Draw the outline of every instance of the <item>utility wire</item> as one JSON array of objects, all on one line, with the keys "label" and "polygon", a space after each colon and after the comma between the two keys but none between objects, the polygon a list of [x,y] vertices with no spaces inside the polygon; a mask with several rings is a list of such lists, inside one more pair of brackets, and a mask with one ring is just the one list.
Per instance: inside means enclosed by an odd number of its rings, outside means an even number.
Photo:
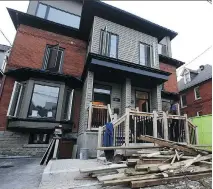
[{"label": "utility wire", "polygon": [[182,66],[178,68],[178,70],[182,68],[183,67],[184,67],[188,65],[197,59],[205,53],[210,49],[213,47],[211,46],[209,47],[196,57],[187,63]]},{"label": "utility wire", "polygon": [[5,35],[1,29],[0,30],[0,31],[4,37],[8,42],[10,45],[11,47],[12,45],[12,44],[9,40]]}]

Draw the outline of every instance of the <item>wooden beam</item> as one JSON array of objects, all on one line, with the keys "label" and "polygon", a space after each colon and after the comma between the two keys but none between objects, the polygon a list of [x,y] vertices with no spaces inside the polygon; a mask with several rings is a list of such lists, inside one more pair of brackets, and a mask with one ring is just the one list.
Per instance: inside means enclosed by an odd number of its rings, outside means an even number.
[{"label": "wooden beam", "polygon": [[115,146],[113,147],[100,147],[96,149],[99,150],[112,150],[115,149],[113,150],[120,149],[145,149],[158,148],[162,148],[164,147],[154,146]]},{"label": "wooden beam", "polygon": [[195,155],[199,154],[198,153],[198,151],[194,148],[193,148],[190,146],[185,145],[175,142],[171,141],[158,138],[156,138],[146,135],[140,135],[142,136],[138,137],[138,140],[141,140],[151,142],[159,145],[159,146],[171,148],[185,152]]},{"label": "wooden beam", "polygon": [[114,164],[106,166],[95,167],[97,168],[92,168],[80,169],[80,172],[83,173],[91,173],[99,171],[114,170],[118,169],[119,168],[125,168],[128,166],[125,164]]},{"label": "wooden beam", "polygon": [[203,178],[212,176],[212,174],[210,173],[201,173],[203,174],[188,175],[184,176],[172,177],[156,179],[145,180],[131,181],[131,188],[136,188],[152,186],[163,185],[167,184],[172,182],[172,183],[176,182],[181,181],[186,178],[190,179],[191,180],[197,180]]},{"label": "wooden beam", "polygon": [[153,116],[154,114],[153,119],[153,137],[157,137],[157,116],[158,116],[156,111],[153,111]]}]

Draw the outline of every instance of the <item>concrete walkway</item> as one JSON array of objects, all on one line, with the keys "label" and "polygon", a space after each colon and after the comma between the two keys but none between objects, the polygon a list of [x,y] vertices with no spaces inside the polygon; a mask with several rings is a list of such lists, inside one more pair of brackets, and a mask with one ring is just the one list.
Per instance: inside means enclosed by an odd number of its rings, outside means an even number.
[{"label": "concrete walkway", "polygon": [[51,160],[46,167],[43,174],[39,189],[57,189],[86,188],[88,189],[97,188],[98,185],[100,185],[96,179],[92,180],[80,179],[82,180],[75,180],[78,178],[82,177],[82,175],[80,175],[79,169],[86,168],[90,168],[99,166],[104,165],[95,159],[86,160],[72,159],[64,159],[62,160]]}]

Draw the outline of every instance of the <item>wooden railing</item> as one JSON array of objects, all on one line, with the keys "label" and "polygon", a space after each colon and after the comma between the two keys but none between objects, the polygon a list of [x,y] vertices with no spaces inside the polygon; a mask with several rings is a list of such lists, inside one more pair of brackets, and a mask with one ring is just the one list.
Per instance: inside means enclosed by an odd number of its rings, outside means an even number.
[{"label": "wooden railing", "polygon": [[[198,139],[196,126],[195,126],[188,120],[187,115],[182,116],[178,115],[170,115],[164,112],[158,112],[154,111],[151,113],[138,111],[138,109],[134,109],[126,108],[126,112],[123,116],[118,119],[114,118],[112,122],[114,128],[113,137],[113,146],[129,146],[130,143],[142,143],[136,139],[141,135],[148,135],[173,141],[191,144],[198,144]],[[98,142],[98,147],[103,147],[103,137],[105,132],[106,126],[101,126],[103,127],[99,127]],[[110,115],[113,117],[115,115]]]}]

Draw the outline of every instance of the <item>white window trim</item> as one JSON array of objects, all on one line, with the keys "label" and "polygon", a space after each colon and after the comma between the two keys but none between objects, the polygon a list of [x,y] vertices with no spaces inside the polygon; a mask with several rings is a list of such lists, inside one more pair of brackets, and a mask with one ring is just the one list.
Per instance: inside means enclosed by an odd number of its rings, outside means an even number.
[{"label": "white window trim", "polygon": [[67,115],[69,121],[70,120],[71,120],[72,109],[73,99],[74,89],[73,89],[70,96],[68,110],[68,117]]},{"label": "white window trim", "polygon": [[201,116],[200,113],[201,112],[203,111],[201,110],[197,112],[197,116],[200,117]]},{"label": "white window trim", "polygon": [[10,50],[8,50],[7,52],[6,50],[4,57],[2,65],[0,69],[3,74],[5,71],[5,70],[7,63],[7,59],[10,53]]},{"label": "white window trim", "polygon": [[[189,83],[191,80],[191,76],[189,70],[186,70],[185,74],[184,72],[184,82],[185,84]],[[189,82],[186,81],[186,75],[189,74],[190,78],[189,76],[190,80]]]},{"label": "white window trim", "polygon": [[181,104],[181,108],[183,108],[187,107],[187,105],[183,106],[182,96],[184,95],[182,95],[180,96]]},{"label": "white window trim", "polygon": [[[11,97],[10,102],[8,107],[7,116],[10,117],[16,117],[17,115],[18,108],[22,92],[23,88],[23,84],[15,81]],[[9,115],[12,105],[13,100],[15,93],[15,92],[17,85],[21,85],[21,87],[18,97],[17,104],[15,108],[15,112],[14,115]]]},{"label": "white window trim", "polygon": [[[195,100],[197,100],[201,99],[201,97],[197,98],[196,91],[197,87],[199,90],[199,86],[198,86],[194,88],[194,92]],[[199,93],[200,93],[200,92],[199,91]]]}]

